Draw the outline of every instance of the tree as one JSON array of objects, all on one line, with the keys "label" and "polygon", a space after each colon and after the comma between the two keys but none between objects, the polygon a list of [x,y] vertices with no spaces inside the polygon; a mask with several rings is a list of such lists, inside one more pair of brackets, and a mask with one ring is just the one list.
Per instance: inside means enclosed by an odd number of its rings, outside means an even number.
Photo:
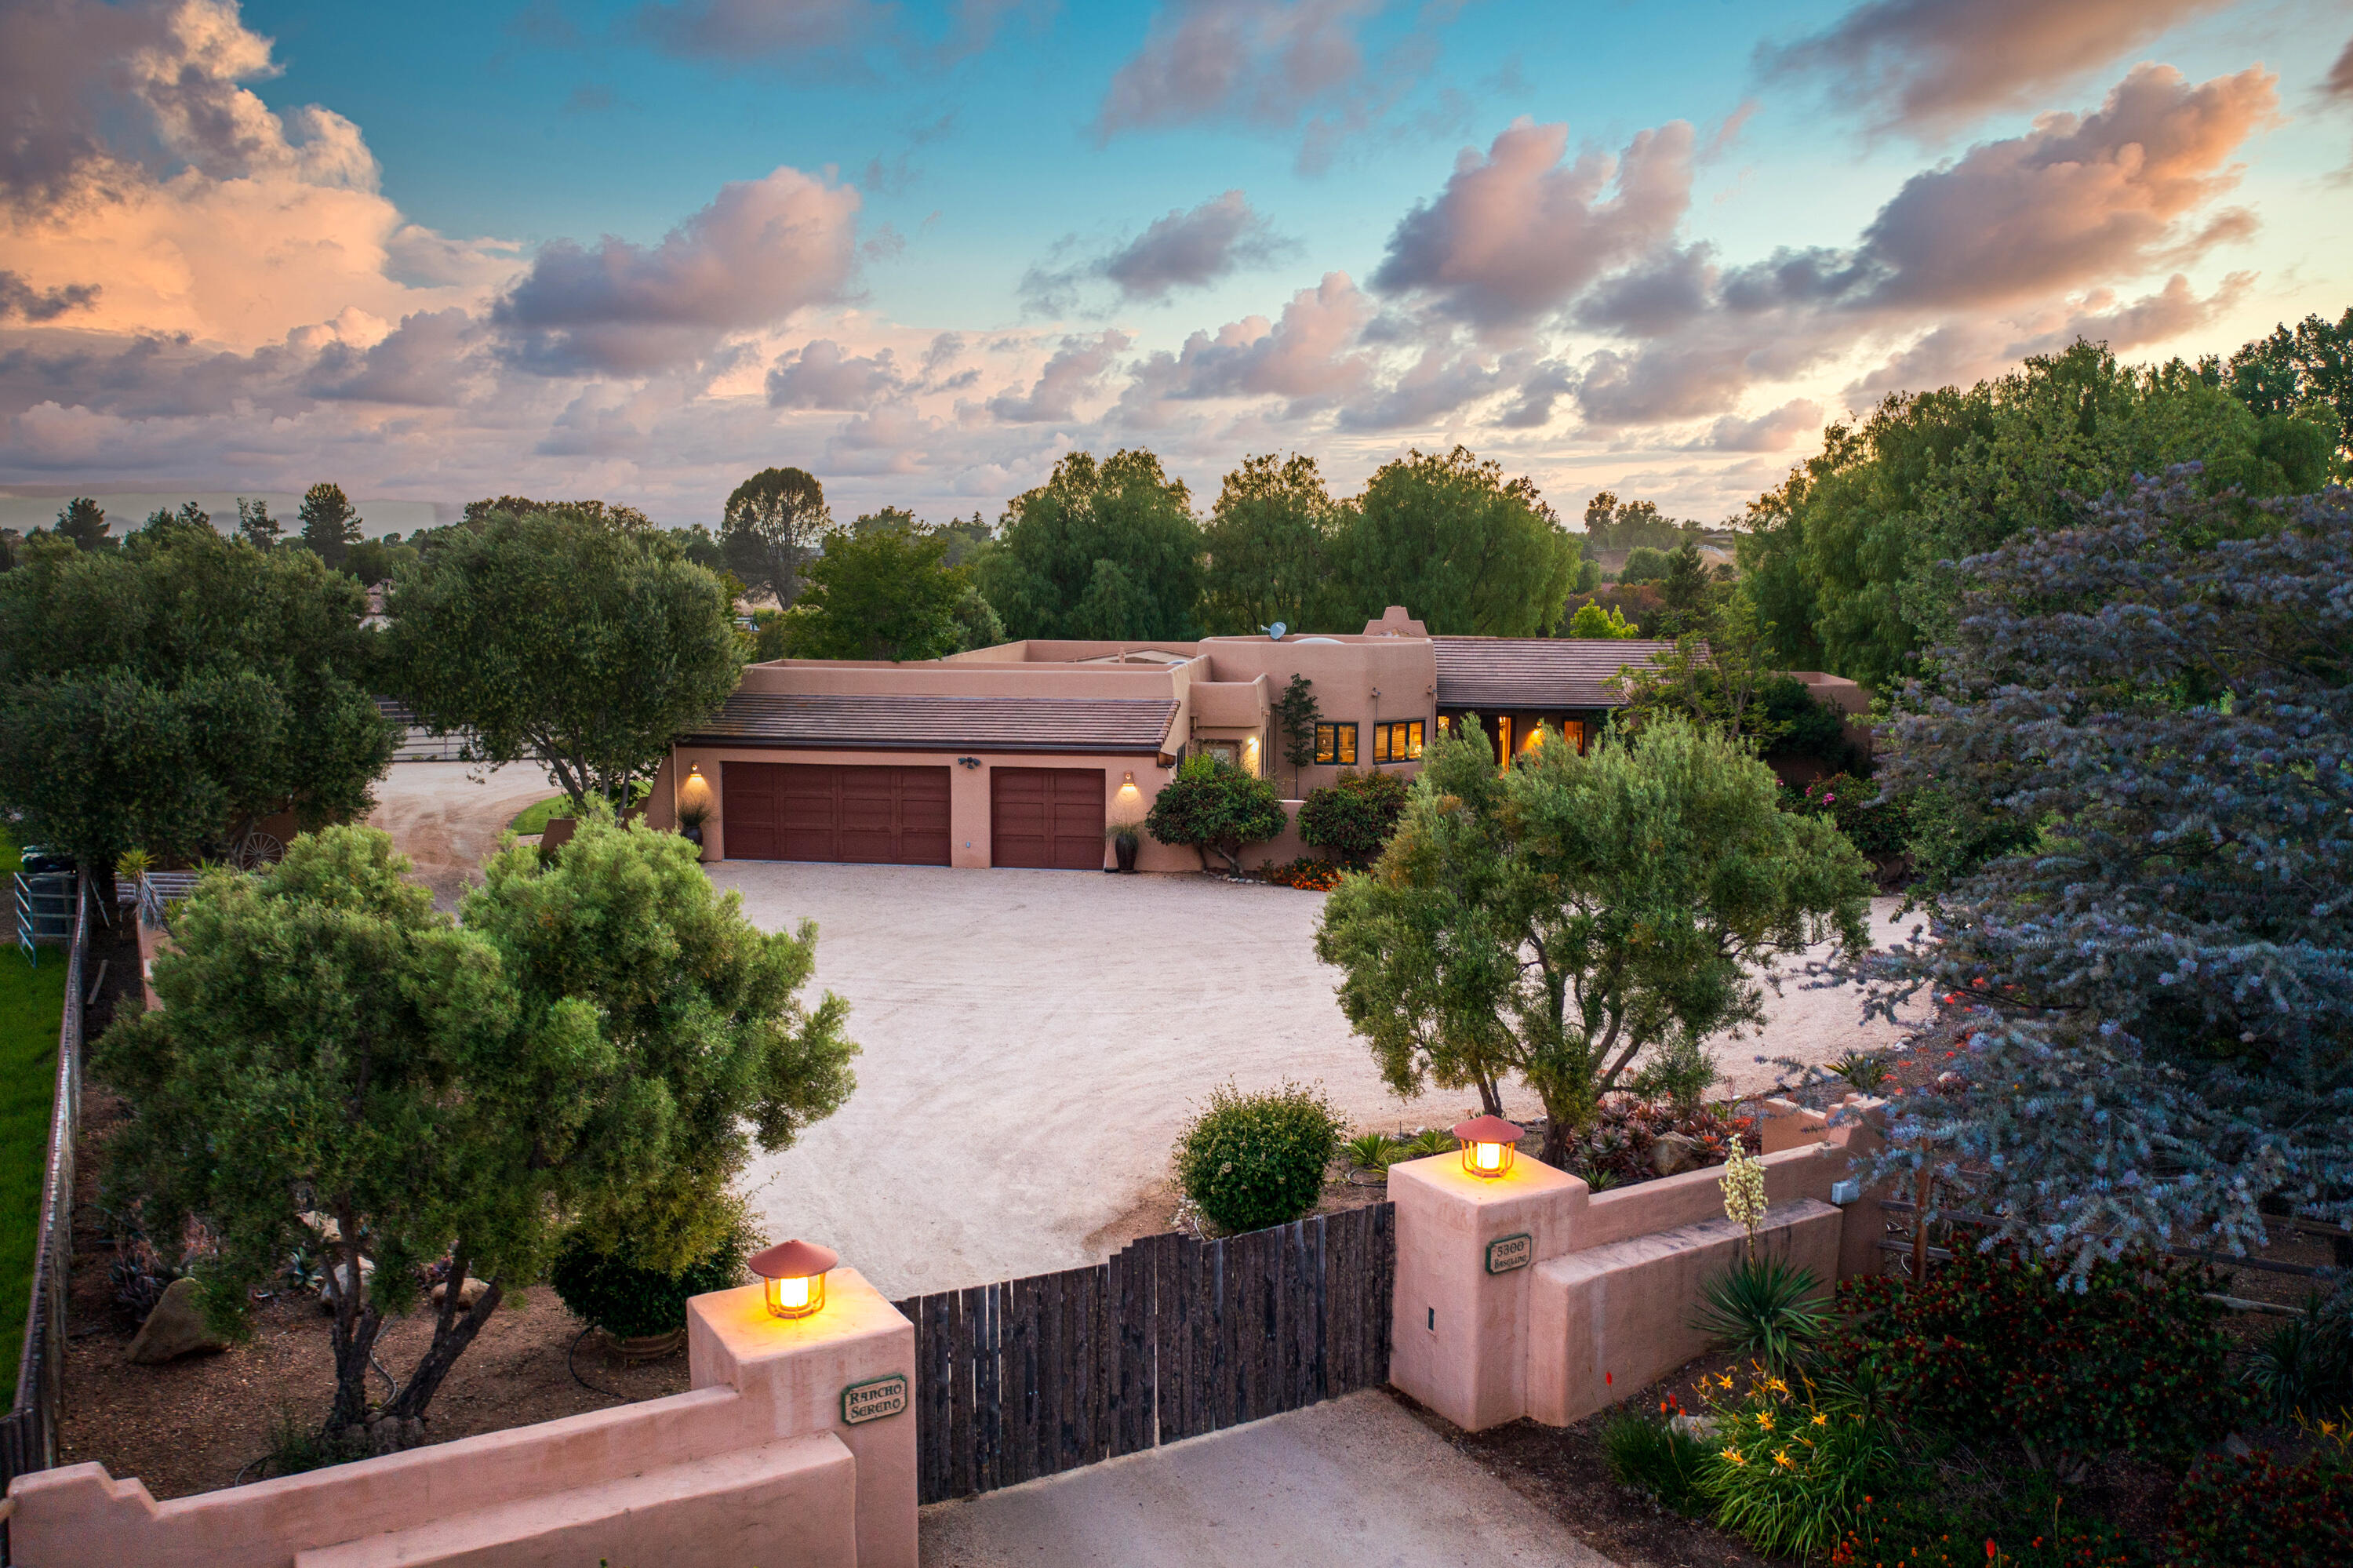
[{"label": "tree", "polygon": [[724,592],[713,574],[678,558],[659,535],[637,535],[575,516],[544,514],[521,518],[492,514],[478,530],[453,530],[439,547],[397,572],[385,606],[385,655],[391,689],[433,729],[470,735],[469,756],[493,765],[538,758],[555,784],[579,801],[595,796],[626,805],[631,781],[654,772],[677,733],[713,713],[736,686],[744,653]]},{"label": "tree", "polygon": [[160,507],[149,515],[133,535],[142,546],[156,546],[178,536],[199,540],[218,536],[210,515],[196,501],[184,502],[176,511]]},{"label": "tree", "polygon": [[977,561],[978,586],[1014,637],[1141,641],[1189,639],[1198,631],[1195,615],[1200,591],[1202,541],[1183,482],[1166,476],[1156,455],[1141,450],[1121,450],[1100,463],[1088,452],[1069,452],[1057,463],[1048,483],[1012,501],[997,541]]},{"label": "tree", "polygon": [[1572,638],[1592,640],[1607,639],[1630,640],[1641,636],[1641,626],[1627,621],[1618,609],[1589,602],[1578,608],[1568,621],[1566,635]]},{"label": "tree", "polygon": [[381,539],[362,539],[349,548],[343,569],[359,582],[371,587],[390,581],[403,565],[421,558],[421,552],[414,546],[399,543],[396,537],[387,536]]},{"label": "tree", "polygon": [[1711,620],[1715,598],[1706,567],[1695,545],[1687,541],[1668,555],[1661,588],[1666,613],[1662,617],[1657,634],[1672,638],[1705,628]]},{"label": "tree", "polygon": [[[963,652],[1001,644],[1008,640],[1004,624],[993,607],[976,588],[967,585],[958,596],[951,612],[956,630],[955,652]],[[955,548],[952,541],[947,559],[953,560]]]},{"label": "tree", "polygon": [[834,535],[821,556],[807,566],[804,593],[786,617],[786,644],[792,657],[822,659],[929,660],[958,650],[962,630],[955,610],[968,586],[969,572],[942,565],[948,542],[934,535],[882,526]]},{"label": "tree", "polygon": [[1294,792],[1298,789],[1299,771],[1314,762],[1317,726],[1321,720],[1320,706],[1313,692],[1313,683],[1303,674],[1294,673],[1280,696],[1272,703],[1272,714],[1276,731],[1282,742],[1283,759],[1294,768]]},{"label": "tree", "polygon": [[301,551],[258,552],[248,543],[175,525],[158,534],[142,530],[120,551],[85,555],[55,537],[30,540],[26,565],[0,577],[0,800],[25,813],[27,839],[67,851],[85,868],[107,868],[128,847],[184,858],[237,854],[260,819],[290,808],[305,828],[349,821],[372,810],[371,787],[389,762],[396,738],[370,696],[374,662],[362,589]]},{"label": "tree", "polygon": [[1634,736],[1662,716],[1672,715],[1710,727],[1754,750],[1769,748],[1784,731],[1760,697],[1775,673],[1769,662],[1770,627],[1759,620],[1746,595],[1734,590],[1707,611],[1702,627],[1677,636],[1673,648],[1656,653],[1644,663],[1625,665],[1605,683],[1621,703],[1611,715],[1614,727]]},{"label": "tree", "polygon": [[1547,1120],[1542,1159],[1556,1167],[1596,1118],[1599,1100],[1639,1060],[1693,1055],[1712,1034],[1762,1019],[1761,973],[1775,959],[1833,936],[1851,952],[1867,943],[1868,868],[1831,824],[1779,810],[1774,776],[1735,740],[1677,720],[1660,720],[1635,743],[1607,734],[1585,755],[1554,738],[1500,771],[1472,716],[1430,747],[1398,828],[1370,874],[1346,876],[1327,901],[1317,938],[1318,958],[1342,969],[1341,1005],[1397,1093],[1476,1087],[1487,1110],[1501,1114],[1500,1080],[1514,1072],[1542,1098]]},{"label": "tree", "polygon": [[1936,1097],[1905,1097],[1890,1131],[1891,1164],[1934,1163],[1968,1207],[1998,1216],[1995,1234],[2067,1258],[2074,1273],[2136,1243],[2200,1235],[2232,1247],[2260,1243],[2267,1202],[2340,1222],[2353,1217],[2353,496],[2339,489],[2247,514],[2185,471],[2104,503],[2079,526],[2035,534],[1968,563],[1973,583],[1953,640],[1935,652],[1937,689],[1911,685],[1892,726],[1889,787],[1936,785],[1970,810],[2014,826],[2020,846],[1964,875],[1932,904],[1927,939],[1875,962],[1883,1004],[1923,989],[1968,1002],[1968,1044]]},{"label": "tree", "polygon": [[1648,546],[1641,546],[1630,550],[1626,560],[1619,574],[1620,583],[1663,582],[1670,568],[1670,557],[1666,552]]},{"label": "tree", "polygon": [[339,485],[325,482],[314,484],[306,492],[298,510],[301,542],[332,567],[343,567],[349,547],[362,537],[363,522]]},{"label": "tree", "polygon": [[237,498],[237,535],[250,543],[258,549],[266,551],[275,547],[284,531],[282,525],[269,514],[266,500],[259,499],[249,502],[241,496]]},{"label": "tree", "polygon": [[174,916],[175,948],[153,966],[164,1008],[124,1020],[100,1043],[98,1065],[137,1112],[111,1148],[111,1177],[156,1234],[177,1234],[183,1215],[202,1214],[219,1246],[195,1266],[207,1316],[224,1329],[242,1323],[251,1290],[278,1276],[289,1250],[322,1248],[339,1279],[332,1334],[337,1376],[326,1434],[348,1448],[365,1421],[368,1369],[385,1320],[415,1303],[422,1267],[447,1259],[448,1278],[484,1277],[490,1287],[469,1308],[453,1289],[432,1309],[430,1342],[379,1412],[406,1446],[448,1371],[509,1292],[539,1277],[561,1227],[574,1224],[658,1267],[704,1245],[734,1217],[723,1192],[754,1139],[774,1150],[839,1105],[850,1087],[839,1000],[802,1009],[813,937],[759,933],[698,872],[692,848],[673,835],[616,828],[608,814],[593,817],[552,864],[520,845],[493,857],[459,927],[439,913],[381,832],[344,827],[296,840],[282,863],[254,875],[210,872]]},{"label": "tree", "polygon": [[74,497],[58,514],[55,533],[70,540],[78,549],[91,552],[111,547],[105,514],[95,500],[88,497]]},{"label": "tree", "polygon": [[1669,552],[1683,542],[1697,524],[1684,524],[1662,514],[1652,502],[1639,500],[1620,503],[1613,492],[1602,491],[1588,503],[1583,516],[1588,545],[1595,550],[1646,547]]},{"label": "tree", "polygon": [[2353,308],[2333,324],[2316,313],[2291,329],[2281,323],[2269,336],[2244,344],[2223,366],[2201,363],[2201,372],[2259,416],[2293,416],[2328,433],[2340,476],[2353,461]]},{"label": "tree", "polygon": [[1377,470],[1356,503],[1353,517],[1335,547],[1339,585],[1363,620],[1377,617],[1388,603],[1406,605],[1437,635],[1539,636],[1555,624],[1579,566],[1579,541],[1561,528],[1528,478],[1504,481],[1500,463],[1481,461],[1459,445],[1444,457],[1415,451]]},{"label": "tree", "polygon": [[790,607],[800,593],[802,568],[834,526],[819,481],[802,469],[771,467],[745,479],[728,497],[723,510],[721,538],[734,574],[752,588],[771,593],[781,607]]},{"label": "tree", "polygon": [[1213,849],[1234,873],[1240,871],[1240,853],[1248,845],[1271,839],[1282,832],[1288,821],[1273,785],[1218,757],[1199,753],[1185,758],[1169,782],[1162,789],[1146,816],[1145,828],[1158,842],[1196,847],[1205,871],[1211,868],[1209,856]]},{"label": "tree", "polygon": [[1282,622],[1294,630],[1306,630],[1325,609],[1331,545],[1345,513],[1327,493],[1314,458],[1295,454],[1280,464],[1271,453],[1246,457],[1239,468],[1226,475],[1203,536],[1207,563],[1203,580],[1202,618],[1211,633],[1247,635]]},{"label": "tree", "polygon": [[1775,627],[1775,654],[1788,667],[1827,668],[1882,689],[1917,671],[1920,651],[1948,637],[1964,586],[1954,564],[2028,532],[2069,527],[2089,502],[2179,461],[2200,461],[2204,486],[2261,497],[2308,492],[2325,477],[2313,443],[2299,440],[2287,415],[2260,418],[2179,361],[2147,367],[2120,365],[2104,345],[2079,343],[2059,355],[2030,357],[2019,371],[1969,388],[1892,396],[1861,426],[1827,429],[1824,451],[1750,507],[1738,556],[1761,617]]}]

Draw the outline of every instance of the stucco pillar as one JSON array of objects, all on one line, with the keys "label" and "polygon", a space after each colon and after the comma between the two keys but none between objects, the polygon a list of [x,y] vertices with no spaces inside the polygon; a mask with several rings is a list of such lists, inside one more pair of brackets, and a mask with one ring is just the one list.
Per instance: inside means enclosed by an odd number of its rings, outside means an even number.
[{"label": "stucco pillar", "polygon": [[1585,1181],[1521,1155],[1505,1176],[1484,1180],[1463,1171],[1460,1154],[1451,1153],[1391,1166],[1387,1190],[1397,1205],[1397,1255],[1390,1383],[1466,1430],[1481,1430],[1525,1414],[1529,1288],[1535,1264],[1566,1250],[1589,1200]]},{"label": "stucco pillar", "polygon": [[857,1563],[860,1568],[916,1568],[917,1478],[916,1414],[913,1406],[914,1341],[913,1324],[855,1270],[839,1266],[828,1273],[826,1306],[812,1318],[789,1321],[768,1313],[760,1284],[694,1298],[688,1303],[690,1373],[695,1388],[727,1385],[768,1412],[769,1435],[776,1438],[829,1433],[849,1449],[855,1462]]}]

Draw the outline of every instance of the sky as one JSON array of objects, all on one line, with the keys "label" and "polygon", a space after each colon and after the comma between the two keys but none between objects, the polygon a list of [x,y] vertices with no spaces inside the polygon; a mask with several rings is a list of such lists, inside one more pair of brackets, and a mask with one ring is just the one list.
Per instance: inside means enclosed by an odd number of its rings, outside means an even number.
[{"label": "sky", "polygon": [[831,0],[405,1],[0,0],[0,495],[10,524],[68,495],[290,494],[330,479],[403,526],[479,496],[605,497],[672,523],[713,522],[738,481],[770,464],[808,468],[843,519],[886,505],[994,519],[1070,450],[1153,449],[1205,507],[1246,453],[1309,452],[1343,493],[1406,450],[1465,446],[1534,481],[1567,519],[1604,487],[1706,522],[1725,518],[1820,447],[1821,429],[1895,392],[1973,381],[2085,335],[2137,360],[2224,352],[2281,322],[2353,307],[2353,16],[2344,0],[1651,0],[1651,4],[1200,0],[1146,5]]}]

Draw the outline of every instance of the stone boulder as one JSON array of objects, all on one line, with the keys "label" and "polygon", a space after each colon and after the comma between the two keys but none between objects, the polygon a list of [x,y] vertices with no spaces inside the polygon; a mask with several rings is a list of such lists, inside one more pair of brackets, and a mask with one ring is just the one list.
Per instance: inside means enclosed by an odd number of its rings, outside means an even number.
[{"label": "stone boulder", "polygon": [[[471,1310],[489,1289],[488,1283],[468,1275],[463,1280],[459,1288],[459,1306],[461,1310]],[[430,1294],[432,1305],[438,1308],[444,1303],[448,1288],[448,1281],[433,1285]]]},{"label": "stone boulder", "polygon": [[219,1351],[227,1348],[227,1341],[213,1333],[206,1326],[198,1301],[198,1285],[194,1279],[184,1277],[171,1282],[128,1348],[128,1360],[138,1364],[159,1364],[193,1353]]},{"label": "stone boulder", "polygon": [[1660,1176],[1671,1176],[1696,1168],[1704,1162],[1704,1146],[1695,1139],[1681,1133],[1668,1132],[1660,1135],[1653,1142],[1650,1151],[1650,1162]]},{"label": "stone boulder", "polygon": [[[338,1263],[328,1271],[321,1287],[321,1301],[322,1308],[332,1312],[336,1307],[339,1291],[347,1281],[350,1272],[349,1263]],[[375,1262],[363,1256],[359,1264],[362,1295],[360,1298],[364,1303],[364,1290],[375,1269]]]}]

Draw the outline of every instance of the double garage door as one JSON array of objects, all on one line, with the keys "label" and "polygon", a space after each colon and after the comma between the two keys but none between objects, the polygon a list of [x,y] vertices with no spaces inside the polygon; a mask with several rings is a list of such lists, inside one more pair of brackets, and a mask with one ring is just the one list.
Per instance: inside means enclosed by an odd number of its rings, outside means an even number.
[{"label": "double garage door", "polygon": [[[952,863],[949,768],[780,764],[727,761],[721,771],[725,851],[727,858],[945,865]],[[999,768],[991,771],[991,857],[994,866],[1098,870],[1103,864],[1104,775],[1102,769]]]},{"label": "double garage door", "polygon": [[951,863],[948,768],[790,765],[727,761],[722,767],[724,851],[728,858],[946,865]]}]

